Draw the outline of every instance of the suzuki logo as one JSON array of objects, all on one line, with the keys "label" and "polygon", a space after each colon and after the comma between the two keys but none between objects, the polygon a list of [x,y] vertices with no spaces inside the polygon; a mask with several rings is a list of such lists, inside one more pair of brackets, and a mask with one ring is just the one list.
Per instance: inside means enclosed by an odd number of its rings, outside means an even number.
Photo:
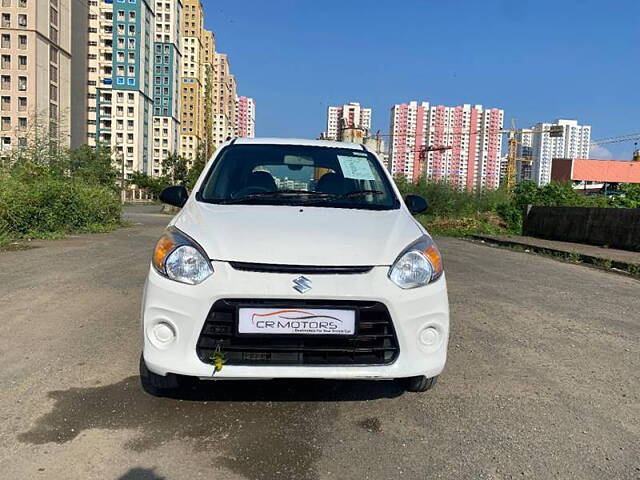
[{"label": "suzuki logo", "polygon": [[301,276],[293,280],[294,285],[293,288],[297,291],[302,294],[306,292],[312,288],[311,284],[311,280],[304,276]]}]

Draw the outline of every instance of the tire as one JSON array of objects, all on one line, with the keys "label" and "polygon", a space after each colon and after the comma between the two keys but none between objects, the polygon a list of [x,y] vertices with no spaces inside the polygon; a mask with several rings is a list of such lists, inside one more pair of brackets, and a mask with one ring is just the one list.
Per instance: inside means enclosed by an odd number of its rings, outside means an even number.
[{"label": "tire", "polygon": [[437,376],[431,377],[431,378],[424,376],[416,376],[403,379],[405,386],[405,390],[412,392],[425,392],[429,390],[434,387],[437,382]]},{"label": "tire", "polygon": [[180,387],[180,377],[174,374],[168,374],[165,376],[159,375],[152,372],[148,369],[144,361],[143,355],[140,356],[139,368],[141,385],[144,391],[150,395],[157,397],[161,397],[164,396]]}]

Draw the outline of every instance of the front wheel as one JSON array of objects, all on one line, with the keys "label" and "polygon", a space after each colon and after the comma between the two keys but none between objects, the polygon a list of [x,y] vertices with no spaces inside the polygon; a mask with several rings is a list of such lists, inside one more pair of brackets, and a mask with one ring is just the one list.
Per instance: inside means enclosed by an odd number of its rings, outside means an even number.
[{"label": "front wheel", "polygon": [[429,390],[434,387],[437,382],[437,376],[432,377],[420,376],[416,376],[403,379],[403,382],[406,390],[412,392],[425,392]]},{"label": "front wheel", "polygon": [[178,376],[174,374],[168,374],[165,376],[159,375],[152,372],[148,369],[144,361],[143,355],[140,356],[139,368],[141,385],[145,392],[153,396],[160,397],[180,387],[180,380]]}]

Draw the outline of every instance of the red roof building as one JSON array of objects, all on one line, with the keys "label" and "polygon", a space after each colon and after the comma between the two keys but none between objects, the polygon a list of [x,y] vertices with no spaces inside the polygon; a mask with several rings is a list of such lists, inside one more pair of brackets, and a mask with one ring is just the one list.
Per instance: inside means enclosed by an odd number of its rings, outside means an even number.
[{"label": "red roof building", "polygon": [[551,180],[560,182],[567,181],[580,181],[602,183],[640,183],[640,161],[598,160],[600,159],[565,159],[555,158],[552,162]]}]

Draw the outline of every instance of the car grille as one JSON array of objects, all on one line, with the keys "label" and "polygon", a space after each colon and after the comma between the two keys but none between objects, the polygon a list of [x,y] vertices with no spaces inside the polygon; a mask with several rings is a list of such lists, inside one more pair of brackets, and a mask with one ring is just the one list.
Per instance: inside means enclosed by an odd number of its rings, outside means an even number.
[{"label": "car grille", "polygon": [[278,273],[317,274],[360,274],[369,272],[374,266],[316,266],[294,265],[262,264],[258,263],[236,262],[229,262],[234,269],[244,271],[274,273]]},{"label": "car grille", "polygon": [[[219,346],[224,355],[226,365],[381,365],[393,363],[400,351],[391,318],[387,309],[382,303],[361,301],[302,301],[280,300],[252,300],[234,299],[217,301],[210,310],[197,343],[196,352],[201,361],[211,364],[214,352]],[[236,312],[239,305],[259,307],[356,309],[358,314],[358,322],[355,335],[347,337],[335,336],[295,335],[270,335],[255,336],[237,335],[237,325]]]}]

